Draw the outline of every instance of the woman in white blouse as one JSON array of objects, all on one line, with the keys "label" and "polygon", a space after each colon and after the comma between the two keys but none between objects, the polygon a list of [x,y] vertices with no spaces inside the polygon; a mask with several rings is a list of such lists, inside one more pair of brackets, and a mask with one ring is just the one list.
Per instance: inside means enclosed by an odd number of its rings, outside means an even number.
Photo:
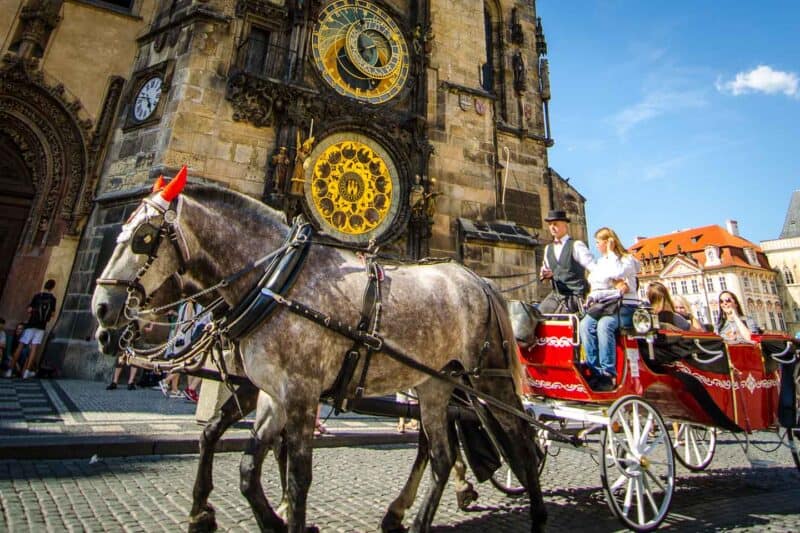
[{"label": "woman in white blouse", "polygon": [[622,304],[618,312],[596,318],[587,313],[580,322],[580,333],[586,356],[586,363],[591,375],[589,379],[590,386],[596,391],[608,391],[613,389],[617,371],[615,362],[616,356],[616,330],[621,325],[627,327],[631,327],[631,319],[637,299],[636,290],[637,285],[636,276],[639,270],[639,263],[622,245],[619,238],[612,229],[605,227],[599,229],[595,234],[596,245],[601,257],[591,265],[588,278],[591,288],[587,301],[603,301],[622,298]]}]

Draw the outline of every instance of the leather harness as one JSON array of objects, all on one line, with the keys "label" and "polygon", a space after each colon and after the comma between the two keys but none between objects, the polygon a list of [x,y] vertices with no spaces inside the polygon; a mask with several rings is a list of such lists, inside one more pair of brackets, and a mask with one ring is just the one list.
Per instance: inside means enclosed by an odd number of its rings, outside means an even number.
[{"label": "leather harness", "polygon": [[[218,303],[213,310],[214,319],[205,327],[202,335],[191,341],[177,358],[169,362],[159,358],[164,351],[137,353],[129,344],[122,347],[130,364],[155,370],[180,371],[207,374],[201,367],[209,350],[223,382],[234,381],[227,373],[222,355],[223,342],[230,341],[238,348],[238,341],[267,320],[279,305],[293,313],[353,340],[354,344],[345,355],[342,366],[332,387],[323,393],[323,397],[332,398],[336,411],[347,410],[348,401],[347,392],[360,360],[364,360],[354,399],[360,399],[363,395],[372,354],[379,352],[414,370],[449,384],[455,388],[494,407],[512,414],[566,442],[579,443],[578,437],[563,434],[546,426],[527,413],[476,389],[468,384],[470,379],[489,378],[512,378],[508,367],[509,357],[515,357],[512,332],[506,330],[504,321],[497,320],[502,303],[484,280],[475,274],[489,301],[489,320],[495,320],[502,334],[506,368],[484,368],[484,357],[489,347],[488,337],[482,346],[478,365],[475,369],[437,371],[407,355],[391,341],[380,337],[381,296],[380,283],[384,278],[383,270],[372,255],[365,260],[368,279],[363,296],[361,317],[356,327],[343,323],[308,306],[285,297],[295,281],[308,254],[313,230],[310,224],[299,221],[292,228],[286,242],[281,248],[251,263],[203,292],[207,292],[226,286],[269,261],[259,280],[233,308]],[[161,238],[167,235],[177,250],[182,270],[188,262],[188,256],[178,243],[182,237],[174,216],[168,216],[164,210],[157,241],[149,248],[147,261],[132,281],[104,279],[97,283],[127,286],[130,300],[133,292],[140,292],[144,301],[150,300],[139,280],[155,260]]]}]

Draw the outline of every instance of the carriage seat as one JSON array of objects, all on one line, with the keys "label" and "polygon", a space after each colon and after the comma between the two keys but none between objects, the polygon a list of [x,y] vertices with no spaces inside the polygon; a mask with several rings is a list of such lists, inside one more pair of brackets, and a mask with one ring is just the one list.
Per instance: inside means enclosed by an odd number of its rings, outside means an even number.
[{"label": "carriage seat", "polygon": [[[681,330],[661,329],[657,335],[653,347],[655,361],[653,366],[659,369],[656,371],[664,372],[660,365],[667,365],[679,360],[705,371],[728,375],[729,368],[726,345],[719,336],[689,333]],[[640,341],[640,350],[647,350],[645,341]],[[645,357],[645,362],[650,363],[649,358]]]}]

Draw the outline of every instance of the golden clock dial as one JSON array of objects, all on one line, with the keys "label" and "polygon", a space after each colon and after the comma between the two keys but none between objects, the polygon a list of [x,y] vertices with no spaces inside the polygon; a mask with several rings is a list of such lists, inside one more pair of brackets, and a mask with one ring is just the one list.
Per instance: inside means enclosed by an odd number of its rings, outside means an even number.
[{"label": "golden clock dial", "polygon": [[389,15],[372,3],[362,0],[337,0],[324,7],[312,34],[312,46],[314,61],[324,80],[340,94],[371,103],[378,104],[388,101],[400,92],[408,79],[409,65],[408,46],[399,28]]},{"label": "golden clock dial", "polygon": [[354,133],[340,133],[324,139],[315,148],[310,157],[312,163],[307,174],[306,200],[314,217],[326,231],[343,241],[357,243],[366,243],[384,233],[390,226],[398,209],[399,201],[399,181],[397,169],[388,153],[378,144],[362,135]]}]

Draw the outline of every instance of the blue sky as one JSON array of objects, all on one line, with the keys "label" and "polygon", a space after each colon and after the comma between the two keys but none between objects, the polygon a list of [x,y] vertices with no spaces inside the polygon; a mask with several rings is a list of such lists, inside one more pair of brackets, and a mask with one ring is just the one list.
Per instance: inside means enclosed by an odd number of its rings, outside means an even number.
[{"label": "blue sky", "polygon": [[590,235],[600,226],[614,227],[627,246],[638,236],[653,236],[681,229],[738,220],[741,236],[755,242],[779,237],[792,191],[800,188],[800,1],[743,2],[618,0],[537,0],[548,46],[552,93],[550,120],[555,146],[549,150],[549,163],[585,196]]}]

